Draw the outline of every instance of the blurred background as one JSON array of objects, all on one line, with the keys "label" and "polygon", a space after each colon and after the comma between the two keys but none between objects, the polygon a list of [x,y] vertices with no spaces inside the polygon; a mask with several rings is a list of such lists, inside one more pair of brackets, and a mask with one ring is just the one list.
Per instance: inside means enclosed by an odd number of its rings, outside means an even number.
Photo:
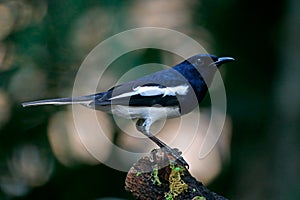
[{"label": "blurred background", "polygon": [[[296,0],[277,1],[199,0],[180,1],[154,0],[133,0],[127,1],[105,0],[98,1],[92,0],[5,0],[0,2],[0,199],[133,199],[129,193],[124,190],[125,173],[110,168],[98,162],[83,146],[74,129],[70,107],[55,107],[49,106],[23,109],[20,102],[38,99],[70,96],[77,70],[85,57],[98,43],[115,34],[135,27],[153,26],[169,28],[182,32],[198,41],[211,53],[222,56],[233,56],[237,61],[227,65],[220,70],[226,87],[228,111],[223,133],[217,145],[208,157],[200,162],[191,160],[196,157],[192,148],[185,155],[190,162],[192,174],[205,183],[211,190],[231,199],[300,199],[300,133],[300,94],[299,90],[300,62],[300,2]],[[125,55],[112,64],[108,71],[103,89],[107,89],[127,71],[138,65],[151,62],[172,65],[176,63],[173,55],[153,49],[145,49]],[[145,147],[143,141],[136,142],[118,129],[112,117],[99,112],[99,119],[106,124],[105,132],[110,139],[125,149]],[[201,133],[207,126],[209,98],[199,107],[203,116],[199,130],[199,140],[201,140]],[[106,159],[111,159],[111,149],[102,146],[91,138],[86,138],[92,141]],[[170,120],[165,128],[172,133],[179,121]],[[192,124],[187,124],[183,132],[188,132]],[[192,123],[193,113],[187,116]],[[158,135],[163,139],[168,136]]]}]

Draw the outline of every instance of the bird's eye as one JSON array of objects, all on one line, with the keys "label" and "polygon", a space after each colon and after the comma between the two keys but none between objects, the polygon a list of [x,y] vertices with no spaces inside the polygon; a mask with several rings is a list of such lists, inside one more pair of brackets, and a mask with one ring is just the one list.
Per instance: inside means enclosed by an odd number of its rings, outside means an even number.
[{"label": "bird's eye", "polygon": [[203,59],[199,58],[197,60],[197,65],[202,65],[204,63]]}]

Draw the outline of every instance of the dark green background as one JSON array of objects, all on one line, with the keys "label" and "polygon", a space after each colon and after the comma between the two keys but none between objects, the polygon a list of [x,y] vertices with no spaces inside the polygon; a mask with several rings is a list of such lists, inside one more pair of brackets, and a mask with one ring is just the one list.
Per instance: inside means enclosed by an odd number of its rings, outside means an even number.
[{"label": "dark green background", "polygon": [[[188,11],[192,17],[189,22],[190,29],[185,33],[193,37],[202,26],[209,33],[208,42],[214,54],[233,56],[237,60],[222,70],[227,94],[228,112],[233,124],[230,163],[224,167],[220,175],[208,188],[231,199],[300,199],[300,158],[299,160],[300,144],[299,128],[300,124],[299,65],[300,58],[299,43],[300,4],[295,0],[280,1],[236,0],[204,0],[202,1],[187,1],[187,3],[194,2]],[[18,22],[23,22],[17,9],[14,14],[16,16],[15,29],[2,38],[0,45],[8,46],[7,54],[0,66],[0,87],[7,95],[11,103],[9,120],[0,129],[0,182],[8,172],[7,160],[12,156],[14,149],[24,144],[34,144],[43,149],[49,157],[54,160],[54,171],[49,180],[44,185],[30,188],[27,194],[18,197],[9,195],[0,189],[0,199],[95,199],[103,197],[117,197],[127,199],[133,199],[130,194],[124,191],[124,181],[126,174],[101,165],[92,166],[79,163],[67,168],[56,160],[51,150],[47,135],[48,118],[64,107],[44,107],[27,110],[22,107],[10,88],[11,81],[19,70],[33,63],[46,72],[46,87],[44,96],[49,97],[61,96],[62,88],[71,88],[77,71],[87,52],[71,47],[69,41],[69,33],[74,21],[90,9],[98,7],[111,13],[110,26],[104,20],[103,27],[106,31],[103,39],[136,26],[127,23],[130,17],[129,13],[136,2],[132,1],[58,0],[40,1],[47,6],[46,16],[37,21],[33,20],[21,27],[17,27]],[[136,56],[129,56],[128,68],[143,63],[161,61],[160,54],[154,50],[146,50]],[[33,13],[39,13],[39,1],[21,1],[33,9]],[[10,63],[4,63],[11,53],[14,57]],[[184,32],[183,24],[173,29]],[[2,5],[8,5],[13,1],[2,1]],[[172,15],[176,23],[176,16],[180,17],[180,13]],[[171,5],[173,1],[168,1],[166,9]],[[0,12],[0,18],[4,16]]]}]

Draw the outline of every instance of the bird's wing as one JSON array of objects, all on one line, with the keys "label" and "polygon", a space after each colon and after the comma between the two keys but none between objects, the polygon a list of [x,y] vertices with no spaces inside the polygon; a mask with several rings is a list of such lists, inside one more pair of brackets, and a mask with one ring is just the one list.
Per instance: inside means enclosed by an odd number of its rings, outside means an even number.
[{"label": "bird's wing", "polygon": [[177,97],[179,95],[184,95],[188,93],[189,88],[188,84],[169,87],[160,84],[150,83],[142,85],[128,83],[126,84],[117,86],[107,91],[106,95],[99,99],[95,99],[95,106],[116,105],[142,106],[153,106],[157,105],[164,106],[170,106],[179,105]]},{"label": "bird's wing", "polygon": [[143,77],[114,87],[107,91],[103,97],[95,99],[94,104],[95,107],[99,106],[101,110],[101,106],[112,105],[140,106],[172,106],[180,104],[178,98],[184,97],[187,93],[191,93],[192,89],[188,81],[178,72],[171,68],[165,70],[154,73]]}]

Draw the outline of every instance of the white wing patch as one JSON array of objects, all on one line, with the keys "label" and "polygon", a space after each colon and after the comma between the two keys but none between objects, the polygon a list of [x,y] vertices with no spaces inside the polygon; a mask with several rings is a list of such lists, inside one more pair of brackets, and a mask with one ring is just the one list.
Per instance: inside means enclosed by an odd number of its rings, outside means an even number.
[{"label": "white wing patch", "polygon": [[118,99],[119,98],[129,97],[134,95],[149,96],[163,95],[163,97],[168,96],[184,95],[187,94],[188,90],[188,85],[180,85],[182,86],[168,87],[162,88],[158,86],[139,86],[133,89],[133,91],[126,93],[110,98],[110,100]]},{"label": "white wing patch", "polygon": [[133,91],[142,96],[152,96],[161,95],[162,93],[162,89],[166,89],[164,88],[160,88],[156,86],[139,86],[135,88],[134,87]]}]

